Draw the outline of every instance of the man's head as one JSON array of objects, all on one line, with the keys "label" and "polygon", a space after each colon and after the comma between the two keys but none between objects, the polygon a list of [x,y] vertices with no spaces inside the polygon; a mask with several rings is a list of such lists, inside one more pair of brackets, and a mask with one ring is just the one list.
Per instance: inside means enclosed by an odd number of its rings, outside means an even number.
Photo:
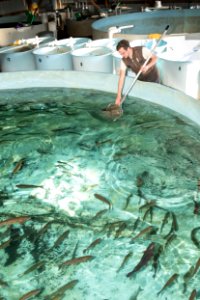
[{"label": "man's head", "polygon": [[120,42],[118,43],[116,48],[119,53],[123,58],[127,58],[129,56],[130,46],[129,42],[126,40],[120,40],[122,41],[118,41]]}]

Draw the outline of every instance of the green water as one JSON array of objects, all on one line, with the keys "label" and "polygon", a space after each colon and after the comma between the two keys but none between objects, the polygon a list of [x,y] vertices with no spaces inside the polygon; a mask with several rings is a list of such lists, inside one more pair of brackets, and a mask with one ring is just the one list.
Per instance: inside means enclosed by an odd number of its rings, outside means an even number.
[{"label": "green water", "polygon": [[[124,113],[117,121],[104,115],[102,109],[114,101],[115,95],[90,90],[56,89],[52,88],[3,91],[0,96],[0,222],[11,219],[10,224],[0,223],[0,293],[1,299],[12,300],[23,298],[29,299],[28,293],[36,294],[30,299],[99,300],[188,299],[195,288],[198,292],[199,280],[200,216],[199,181],[200,175],[200,128],[183,117],[167,109],[138,99],[128,98],[124,105]],[[127,276],[138,264],[145,255],[145,262],[131,276]],[[154,252],[144,252],[152,242]],[[20,222],[15,217],[29,217]],[[161,291],[164,286],[172,276],[171,282]]]}]

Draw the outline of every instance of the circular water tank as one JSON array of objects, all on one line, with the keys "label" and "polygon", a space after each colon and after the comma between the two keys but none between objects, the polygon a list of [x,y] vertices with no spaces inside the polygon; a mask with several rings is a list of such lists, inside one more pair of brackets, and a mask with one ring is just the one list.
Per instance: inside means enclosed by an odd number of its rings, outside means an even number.
[{"label": "circular water tank", "polygon": [[88,43],[92,40],[89,38],[80,38],[82,37],[78,38],[79,37],[75,38],[71,37],[70,38],[57,40],[58,41],[53,41],[48,45],[53,45],[53,47],[56,43],[56,45],[60,45],[69,46],[76,49],[79,47],[83,47],[86,43]]},{"label": "circular water tank", "polygon": [[118,51],[114,51],[112,54],[113,58],[113,74],[115,74],[119,75],[120,70],[120,66],[122,57],[119,53]]},{"label": "circular water tank", "polygon": [[109,39],[110,38],[106,38],[104,39],[99,39],[88,42],[86,46],[89,47],[97,47],[101,46],[109,48],[113,50],[114,52],[116,49],[117,44],[120,40],[119,38],[115,38]]},{"label": "circular water tank", "polygon": [[1,66],[1,70],[2,72],[23,71],[29,71],[34,70],[36,69],[35,64],[34,58],[32,52],[35,46],[33,45],[23,45],[19,46],[14,46],[6,47],[5,51],[4,52],[2,48],[1,51],[0,58]]},{"label": "circular water tank", "polygon": [[61,46],[57,45],[59,46],[49,46],[38,48],[33,51],[34,59],[35,57],[36,69],[39,70],[72,70],[72,66],[71,47],[67,46]]},{"label": "circular water tank", "polygon": [[92,71],[97,72],[112,73],[113,71],[113,65],[112,50],[106,47],[91,47],[87,48],[82,48],[72,51],[72,56],[73,66],[74,70],[81,71]]}]

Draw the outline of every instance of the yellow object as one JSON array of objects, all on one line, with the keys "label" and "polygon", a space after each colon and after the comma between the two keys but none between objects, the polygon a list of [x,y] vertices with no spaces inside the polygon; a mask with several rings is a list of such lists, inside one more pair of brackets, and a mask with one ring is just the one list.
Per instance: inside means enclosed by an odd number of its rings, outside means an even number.
[{"label": "yellow object", "polygon": [[12,45],[13,46],[21,45],[21,40],[15,40]]},{"label": "yellow object", "polygon": [[159,39],[161,36],[161,34],[155,33],[151,34],[149,34],[148,37],[150,39]]},{"label": "yellow object", "polygon": [[35,2],[33,2],[31,6],[31,10],[35,10],[38,9],[38,4]]},{"label": "yellow object", "polygon": [[36,11],[37,13],[38,8],[38,4],[35,2],[34,1],[31,5],[31,9],[30,10],[33,15],[35,15]]}]

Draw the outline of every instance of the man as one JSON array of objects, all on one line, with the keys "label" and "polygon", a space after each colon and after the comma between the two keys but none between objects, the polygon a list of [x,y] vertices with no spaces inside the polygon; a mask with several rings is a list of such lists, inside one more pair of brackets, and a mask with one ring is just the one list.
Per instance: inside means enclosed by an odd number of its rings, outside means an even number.
[{"label": "man", "polygon": [[[126,40],[121,40],[117,45],[117,50],[122,57],[120,68],[119,80],[118,85],[118,90],[116,99],[115,104],[117,105],[121,105],[122,91],[125,79],[127,68],[130,68],[136,75],[141,69],[141,73],[138,79],[142,81],[155,82],[159,82],[159,78],[158,73],[156,66],[157,57],[153,54],[151,52],[148,48],[141,46],[134,47],[130,47],[129,42]],[[151,57],[146,66],[142,67],[144,63],[149,57],[150,55]]]}]

